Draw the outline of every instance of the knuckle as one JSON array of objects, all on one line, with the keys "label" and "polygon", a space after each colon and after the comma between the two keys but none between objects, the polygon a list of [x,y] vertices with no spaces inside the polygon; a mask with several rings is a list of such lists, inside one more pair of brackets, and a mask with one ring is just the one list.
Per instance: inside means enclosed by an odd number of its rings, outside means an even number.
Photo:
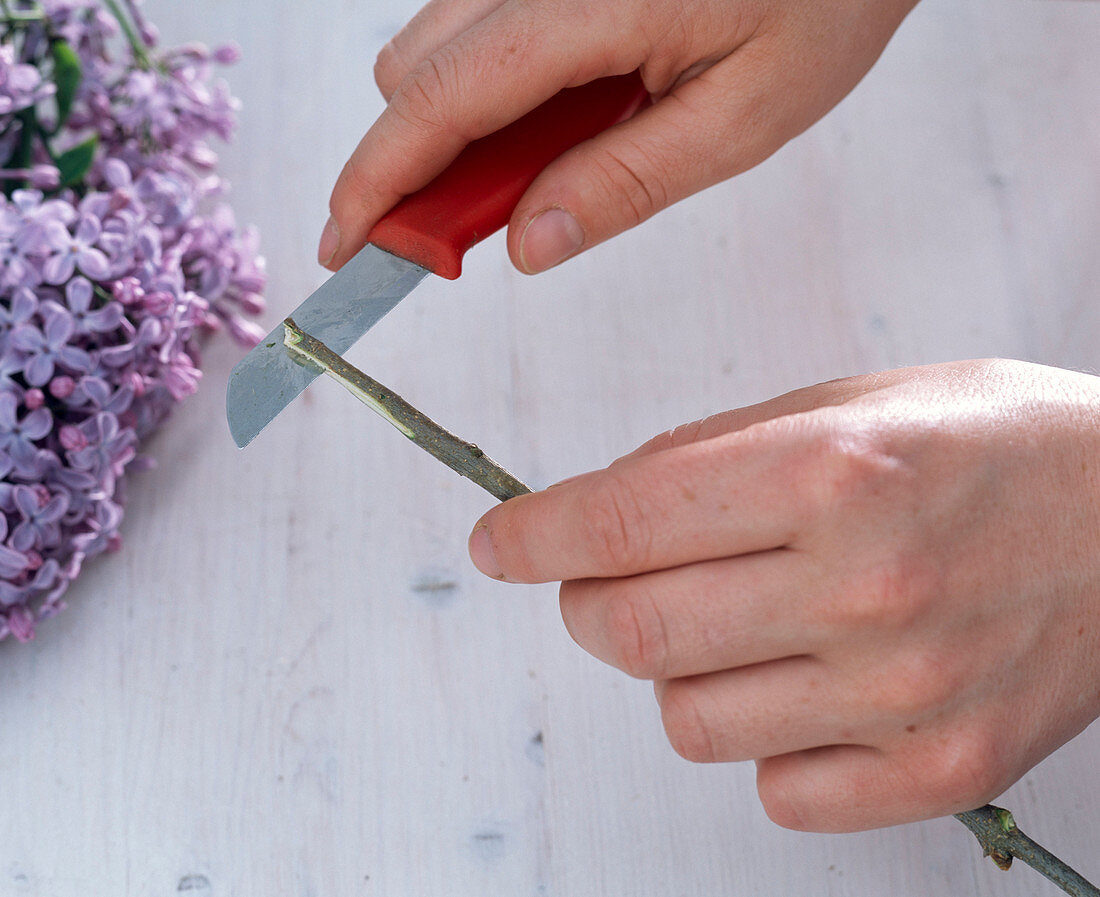
[{"label": "knuckle", "polygon": [[696,694],[690,684],[680,680],[673,680],[667,683],[661,697],[661,709],[662,723],[671,746],[684,759],[697,763],[713,763],[719,760],[713,738],[699,707]]},{"label": "knuckle", "polygon": [[358,201],[362,202],[371,200],[378,192],[377,186],[371,177],[360,152],[356,150],[346,161],[339,178],[339,185]]},{"label": "knuckle", "polygon": [[937,646],[926,646],[916,650],[908,650],[885,666],[882,672],[869,687],[868,699],[874,711],[888,718],[907,720],[923,719],[940,711],[952,703],[966,686],[966,672],[949,652]]},{"label": "knuckle", "polygon": [[632,226],[636,226],[667,206],[669,199],[667,189],[660,177],[653,176],[654,172],[666,170],[649,157],[649,153],[641,146],[634,144],[626,152],[605,148],[598,152],[591,161],[606,194],[608,208],[618,208],[620,215]]},{"label": "knuckle", "polygon": [[652,534],[649,522],[634,488],[627,479],[608,474],[595,484],[583,501],[581,513],[586,541],[593,547],[597,562],[608,572],[637,572],[645,568],[652,549]]},{"label": "knuckle", "polygon": [[877,435],[868,429],[848,426],[841,432],[826,432],[809,441],[807,448],[810,458],[809,468],[812,491],[820,508],[827,510],[849,507],[871,498],[886,498],[900,478],[903,466],[899,458],[892,454]]},{"label": "knuckle", "polygon": [[970,809],[980,806],[996,798],[1010,783],[1011,777],[1007,771],[996,728],[982,723],[971,724],[952,733],[935,753],[936,767],[930,774],[930,799],[940,807]]},{"label": "knuckle", "polygon": [[897,633],[909,630],[923,619],[944,587],[941,573],[927,555],[899,547],[893,547],[887,556],[871,563],[846,580],[839,591],[820,608],[828,626],[852,633],[870,631]]},{"label": "knuckle", "polygon": [[889,557],[864,574],[866,581],[863,589],[874,597],[877,625],[896,632],[909,630],[924,618],[944,587],[942,573],[927,554],[903,549],[895,549]]},{"label": "knuckle", "polygon": [[665,623],[657,604],[637,583],[630,583],[628,590],[616,590],[607,598],[605,625],[608,638],[614,652],[614,665],[629,675],[641,679],[661,679],[668,673],[669,645]]},{"label": "knuckle", "polygon": [[457,61],[449,49],[444,47],[432,54],[412,70],[400,83],[390,102],[391,111],[410,127],[418,131],[434,131],[450,129],[453,125],[451,118],[460,90]]}]

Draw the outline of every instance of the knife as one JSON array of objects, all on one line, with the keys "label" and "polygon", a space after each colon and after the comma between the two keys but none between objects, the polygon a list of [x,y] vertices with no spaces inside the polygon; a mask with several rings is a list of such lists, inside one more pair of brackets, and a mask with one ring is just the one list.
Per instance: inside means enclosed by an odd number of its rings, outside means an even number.
[{"label": "knife", "polygon": [[[471,144],[430,184],[399,202],[369,233],[367,245],[305,300],[290,316],[300,329],[340,356],[430,273],[454,280],[461,274],[461,259],[467,250],[505,225],[528,186],[551,161],[573,146],[632,116],[649,98],[638,73],[600,79],[579,87],[565,89],[514,123]],[[237,446],[243,448],[323,371],[320,367],[305,362],[285,346],[286,330],[281,322],[235,366],[228,380],[226,404],[229,427]]]}]

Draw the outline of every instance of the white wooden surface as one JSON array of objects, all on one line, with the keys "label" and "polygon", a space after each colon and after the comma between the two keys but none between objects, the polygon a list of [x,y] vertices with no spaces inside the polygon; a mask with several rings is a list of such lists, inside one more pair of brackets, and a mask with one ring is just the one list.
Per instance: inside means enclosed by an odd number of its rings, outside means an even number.
[{"label": "white wooden surface", "polygon": [[[414,448],[330,383],[320,383],[241,454],[223,426],[223,384],[238,352],[224,342],[209,353],[205,386],[149,447],[161,466],[134,479],[122,553],[96,562],[34,644],[0,646],[0,895],[95,895],[521,895],[1044,895],[1055,891],[1026,868],[1000,874],[952,819],[845,837],[788,833],[769,822],[755,799],[751,764],[697,767],[678,759],[664,741],[650,687],[605,668],[572,645],[559,622],[554,587],[507,587],[478,577],[465,557],[465,535],[491,499]],[[427,282],[355,349],[352,359],[536,485],[603,464],[665,427],[823,379],[911,363],[1000,354],[1092,368],[1100,350],[1100,3],[1009,0],[924,0],[860,88],[818,126],[750,174],[715,188],[557,271],[531,280],[510,270],[499,237],[472,253],[459,283]],[[332,180],[360,133],[382,108],[371,79],[373,56],[417,1],[149,0],[148,10],[170,40],[240,41],[246,56],[228,77],[244,104],[237,143],[224,154],[240,216],[261,226],[270,266],[272,323],[323,279],[312,258]],[[1003,797],[1036,836],[1100,879],[1100,733],[1091,730],[1055,754]]]}]

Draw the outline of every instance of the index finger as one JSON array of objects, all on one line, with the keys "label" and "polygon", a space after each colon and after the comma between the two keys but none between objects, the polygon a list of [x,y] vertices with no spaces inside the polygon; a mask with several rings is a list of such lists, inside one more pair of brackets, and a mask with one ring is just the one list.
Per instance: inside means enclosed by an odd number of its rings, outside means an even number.
[{"label": "index finger", "polygon": [[512,499],[484,514],[470,537],[470,555],[482,573],[507,581],[528,583],[633,575],[690,563],[789,546],[812,514],[815,490],[805,488],[811,466],[804,461],[814,453],[814,440],[791,434],[793,427],[764,425],[656,453],[622,460],[613,467],[585,475],[540,492]]},{"label": "index finger", "polygon": [[[383,113],[364,136],[339,175],[330,200],[331,217],[319,253],[320,262],[335,270],[362,248],[373,225],[403,197],[423,187],[446,168],[468,143],[515,121],[564,88],[585,83],[602,76],[632,72],[642,61],[621,50],[606,51],[603,42],[604,25],[590,30],[578,28],[577,22],[550,15],[536,4],[511,0],[425,58],[397,87]],[[601,11],[591,15],[606,19]]]}]

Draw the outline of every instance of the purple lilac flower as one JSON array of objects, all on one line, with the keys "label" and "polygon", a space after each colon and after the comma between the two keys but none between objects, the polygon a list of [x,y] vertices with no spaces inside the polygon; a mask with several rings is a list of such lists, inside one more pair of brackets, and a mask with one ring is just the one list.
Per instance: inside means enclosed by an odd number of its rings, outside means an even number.
[{"label": "purple lilac flower", "polygon": [[[10,393],[20,397],[26,392],[21,382],[15,377],[22,374],[24,366],[23,360],[19,353],[13,350],[9,352],[5,347],[0,341],[0,393]],[[3,469],[3,459],[0,455],[0,469]]]},{"label": "purple lilac flower", "polygon": [[82,277],[75,277],[65,286],[65,294],[68,308],[71,314],[77,334],[84,335],[111,333],[120,327],[124,314],[121,304],[116,301],[110,301],[98,309],[93,308],[93,287],[90,281]]},{"label": "purple lilac flower", "polygon": [[104,412],[118,416],[127,411],[134,397],[134,387],[128,383],[117,386],[100,377],[91,375],[81,378],[74,386],[70,395],[75,405],[98,412]]},{"label": "purple lilac flower", "polygon": [[52,494],[42,485],[34,487],[21,485],[14,488],[13,496],[16,507],[22,519],[11,535],[10,542],[13,549],[25,552],[35,549],[55,547],[60,540],[59,522],[69,503],[69,496],[65,493]]},{"label": "purple lilac flower", "polygon": [[[137,42],[121,56],[117,48],[125,35],[103,0],[37,0],[46,20],[8,32],[0,43],[0,381],[0,637],[32,638],[36,623],[63,607],[62,596],[88,559],[119,547],[128,473],[148,464],[137,455],[139,445],[200,382],[199,350],[205,337],[221,328],[248,346],[263,334],[249,318],[263,311],[264,269],[255,230],[239,227],[224,200],[226,185],[216,174],[217,156],[209,141],[231,136],[237,106],[224,84],[214,80],[213,66],[236,61],[240,50],[231,44],[212,51],[198,44],[159,51],[156,32],[134,0],[123,0]],[[65,41],[79,57],[81,78],[67,121],[58,122],[54,85],[40,73],[55,70],[50,47]],[[93,134],[97,142],[89,169],[73,185],[58,189],[61,174],[53,159]],[[28,157],[22,146],[20,111],[33,108],[47,128],[60,124],[49,148],[38,142]]]},{"label": "purple lilac flower", "polygon": [[8,524],[6,515],[0,513],[0,579],[9,580],[19,577],[29,566],[29,560],[25,553],[16,550],[5,544],[8,534]]},{"label": "purple lilac flower", "polygon": [[23,474],[33,462],[38,447],[34,444],[48,435],[53,428],[53,418],[50,410],[43,408],[27,412],[23,417],[17,413],[18,401],[13,393],[0,393],[0,475],[7,477],[14,469],[17,475]]},{"label": "purple lilac flower", "polygon": [[29,256],[28,250],[33,250],[37,235],[32,231],[25,230],[5,232],[4,224],[0,221],[0,288],[34,287],[41,280]]},{"label": "purple lilac flower", "polygon": [[59,284],[67,282],[78,268],[82,274],[97,280],[107,279],[111,267],[106,256],[95,244],[102,233],[100,222],[92,215],[82,215],[74,232],[70,234],[69,230],[58,222],[51,222],[45,230],[44,236],[51,253],[42,267],[43,279],[50,284]]},{"label": "purple lilac flower", "polygon": [[14,290],[9,301],[0,306],[0,333],[5,333],[15,326],[28,322],[37,310],[38,302],[37,298],[31,290],[23,287]]},{"label": "purple lilac flower", "polygon": [[132,430],[120,428],[118,418],[114,415],[104,412],[97,415],[80,427],[88,443],[84,447],[67,453],[71,465],[74,469],[88,472],[98,481],[107,497],[114,496],[116,478],[122,475],[126,465],[136,454],[134,447],[136,436]]},{"label": "purple lilac flower", "polygon": [[60,365],[72,371],[85,372],[92,370],[93,360],[87,351],[68,342],[76,329],[72,316],[57,305],[57,310],[47,314],[43,331],[31,324],[22,324],[12,331],[9,340],[10,347],[25,354],[24,378],[29,385],[39,387],[48,383],[53,376],[56,366]]},{"label": "purple lilac flower", "polygon": [[16,62],[14,46],[0,44],[0,115],[8,116],[35,105],[55,92],[55,85],[44,81],[39,70],[32,65]]}]

